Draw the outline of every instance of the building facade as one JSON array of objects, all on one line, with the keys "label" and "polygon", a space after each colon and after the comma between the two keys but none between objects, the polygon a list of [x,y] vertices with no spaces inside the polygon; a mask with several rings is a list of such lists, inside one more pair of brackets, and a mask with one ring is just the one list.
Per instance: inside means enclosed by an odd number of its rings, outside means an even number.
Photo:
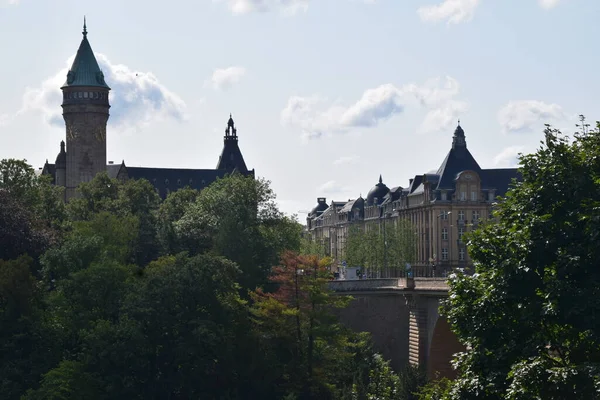
[{"label": "building facade", "polygon": [[343,202],[333,201],[328,204],[326,198],[317,198],[317,204],[308,215],[306,229],[311,240],[322,245],[326,253],[342,264],[345,259],[348,233],[351,226],[357,225],[364,229],[382,229],[386,223],[394,223],[400,220],[409,221],[415,234],[416,246],[416,259],[413,265],[424,267],[440,267],[440,269],[465,268],[471,265],[463,236],[482,222],[490,218],[497,197],[505,194],[513,179],[518,179],[518,169],[482,169],[467,148],[465,133],[459,123],[453,135],[452,146],[438,169],[424,174],[413,176],[406,188],[399,186],[388,188],[381,177],[365,198],[361,196],[356,199]]},{"label": "building facade", "polygon": [[106,171],[111,178],[126,179],[147,179],[153,186],[163,199],[171,192],[185,187],[189,187],[200,190],[209,185],[217,179],[236,172],[245,175],[254,176],[254,170],[248,170],[238,144],[237,130],[231,115],[227,123],[222,152],[215,169],[184,169],[141,167],[127,167],[124,161],[118,164],[108,161],[106,141],[110,105],[109,98],[110,89],[98,64],[87,37],[88,33],[84,20],[83,37],[72,65],[67,74],[66,80],[61,89],[63,93],[62,109],[66,127],[66,142],[61,140],[59,153],[54,164],[46,162],[40,173],[50,175],[54,184],[65,187],[65,201],[75,197],[77,188],[81,183],[91,181],[96,174]]}]

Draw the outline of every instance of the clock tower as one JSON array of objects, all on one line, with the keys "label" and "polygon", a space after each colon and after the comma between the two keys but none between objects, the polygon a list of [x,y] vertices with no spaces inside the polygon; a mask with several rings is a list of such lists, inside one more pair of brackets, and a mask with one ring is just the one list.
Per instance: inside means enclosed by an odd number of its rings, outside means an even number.
[{"label": "clock tower", "polygon": [[62,109],[66,127],[66,151],[65,180],[63,184],[66,188],[65,196],[67,201],[76,195],[76,188],[80,183],[90,181],[98,173],[106,170],[107,161],[106,150],[106,128],[109,115],[109,93],[110,89],[104,80],[104,76],[97,62],[87,37],[87,29],[84,17],[83,37],[72,66],[68,72],[66,81],[61,88],[63,95]]}]

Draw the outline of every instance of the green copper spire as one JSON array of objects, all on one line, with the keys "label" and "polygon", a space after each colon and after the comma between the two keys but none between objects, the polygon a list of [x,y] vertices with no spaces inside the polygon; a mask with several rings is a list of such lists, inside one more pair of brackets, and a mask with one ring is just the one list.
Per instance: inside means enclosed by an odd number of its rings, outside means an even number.
[{"label": "green copper spire", "polygon": [[99,66],[89,42],[87,38],[87,31],[86,20],[84,16],[83,34],[83,38],[80,45],[73,63],[67,74],[67,79],[62,88],[75,87],[101,87],[110,90],[104,79],[104,75]]}]

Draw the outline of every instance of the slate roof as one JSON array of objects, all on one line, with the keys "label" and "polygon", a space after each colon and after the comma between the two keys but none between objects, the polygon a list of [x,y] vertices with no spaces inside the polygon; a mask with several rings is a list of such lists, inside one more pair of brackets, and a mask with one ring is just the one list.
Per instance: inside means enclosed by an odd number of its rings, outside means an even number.
[{"label": "slate roof", "polygon": [[108,164],[106,169],[107,171],[108,176],[113,179],[117,178],[120,171],[123,165],[124,164]]},{"label": "slate roof", "polygon": [[358,198],[353,200],[349,200],[339,211],[339,213],[348,213],[352,211],[355,207],[360,208],[364,207],[364,199],[361,197]]},{"label": "slate roof", "polygon": [[208,186],[213,182],[231,172],[232,171],[205,169],[183,169],[161,168],[135,167],[127,167],[127,176],[132,179],[146,179],[157,189],[160,196],[164,198],[171,192],[181,189],[187,186],[193,189],[200,190]]},{"label": "slate roof", "polygon": [[366,198],[367,204],[368,206],[374,205],[376,198],[377,200],[377,204],[381,204],[384,200],[385,196],[389,193],[389,189],[382,181],[382,176],[380,175],[378,183],[374,187],[370,189]]},{"label": "slate roof", "polygon": [[61,88],[61,89],[71,87],[101,87],[110,90],[110,88],[105,82],[103,73],[98,64],[90,44],[87,38],[87,32],[86,25],[84,20],[83,38],[80,45],[73,63],[67,75],[67,79]]},{"label": "slate roof", "polygon": [[236,170],[243,174],[247,174],[248,170],[239,147],[238,142],[237,130],[236,129],[231,114],[225,131],[224,142],[224,146],[216,167],[217,170],[230,170],[228,171]]},{"label": "slate roof", "polygon": [[52,183],[55,183],[56,175],[56,168],[55,164],[51,164],[46,161],[46,162],[41,173],[43,175],[49,174],[52,178]]},{"label": "slate roof", "polygon": [[326,201],[326,198],[317,198],[317,204],[311,211],[309,215],[309,216],[313,216],[320,215],[320,213],[324,212],[329,206]]},{"label": "slate roof", "polygon": [[481,170],[480,174],[482,182],[482,189],[496,189],[496,196],[504,196],[510,187],[513,179],[521,180],[521,175],[516,168],[505,168],[503,169],[485,169]]}]

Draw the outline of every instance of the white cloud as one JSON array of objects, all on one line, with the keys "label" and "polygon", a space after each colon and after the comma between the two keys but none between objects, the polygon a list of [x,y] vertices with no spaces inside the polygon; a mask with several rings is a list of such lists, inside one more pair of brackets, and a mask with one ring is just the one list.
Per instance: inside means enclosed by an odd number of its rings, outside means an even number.
[{"label": "white cloud", "polygon": [[343,156],[333,161],[333,165],[349,165],[354,164],[358,161],[360,157],[355,155],[350,155],[352,156]]},{"label": "white cloud", "polygon": [[479,0],[445,0],[438,4],[420,7],[417,12],[421,20],[429,22],[438,22],[444,20],[446,20],[448,24],[454,23],[455,24],[469,21],[473,18],[475,10],[479,4]]},{"label": "white cloud", "polygon": [[566,115],[560,105],[556,104],[550,104],[535,100],[518,100],[516,101],[511,101],[504,106],[498,111],[497,118],[502,127],[505,132],[524,132],[534,130],[539,123],[548,123],[566,118]]},{"label": "white cloud", "polygon": [[432,79],[421,85],[411,84],[400,87],[390,84],[385,84],[373,89],[366,90],[358,101],[353,104],[345,106],[337,102],[328,106],[326,99],[316,96],[306,97],[294,96],[290,97],[286,106],[281,113],[281,121],[284,126],[295,127],[300,129],[305,138],[318,138],[326,134],[345,132],[352,128],[370,128],[404,111],[407,106],[414,105],[424,108],[427,112],[419,130],[423,132],[429,132],[448,129],[460,115],[467,110],[467,103],[456,99],[460,91],[460,86],[456,80],[450,77]]},{"label": "white cloud", "polygon": [[519,161],[518,158],[519,153],[523,153],[523,146],[512,146],[504,149],[504,150],[494,157],[494,166],[501,168],[512,168],[518,166]]},{"label": "white cloud", "polygon": [[560,0],[538,0],[538,4],[541,5],[539,6],[545,9],[550,9],[555,7],[559,4]]},{"label": "white cloud", "polygon": [[[111,88],[110,97],[111,109],[109,123],[113,129],[120,132],[137,130],[158,121],[169,119],[180,121],[186,119],[186,104],[179,96],[169,90],[150,72],[137,72],[124,65],[111,63],[107,57],[101,54],[96,54],[97,61],[104,73],[106,82]],[[67,72],[73,61],[74,55],[67,62],[67,66],[43,82],[36,88],[27,88],[23,100],[23,105],[18,114],[30,111],[40,111],[48,123],[60,127],[64,126],[60,105],[62,101],[62,96],[60,88],[66,79]]]},{"label": "white cloud", "polygon": [[10,116],[7,114],[0,114],[0,127],[7,125],[10,119]]},{"label": "white cloud", "polygon": [[210,82],[215,90],[224,90],[228,89],[232,86],[237,83],[243,78],[246,73],[246,69],[242,67],[238,66],[233,66],[225,68],[215,69],[210,80]]},{"label": "white cloud", "polygon": [[[290,16],[297,14],[300,12],[306,12],[311,1],[312,0],[213,0],[213,2],[222,2],[226,3],[231,13],[238,15],[247,14],[257,12],[263,12],[280,11],[282,14]],[[358,1],[367,4],[375,4],[378,0],[349,0],[352,1]]]},{"label": "white cloud", "polygon": [[225,1],[230,11],[234,14],[246,14],[254,12],[266,12],[276,10],[278,10],[287,15],[293,15],[300,11],[306,11],[308,7],[310,0],[215,0],[218,1]]},{"label": "white cloud", "polygon": [[342,185],[336,181],[334,180],[330,180],[319,186],[317,190],[318,193],[331,194],[342,194],[351,191],[351,189]]}]

